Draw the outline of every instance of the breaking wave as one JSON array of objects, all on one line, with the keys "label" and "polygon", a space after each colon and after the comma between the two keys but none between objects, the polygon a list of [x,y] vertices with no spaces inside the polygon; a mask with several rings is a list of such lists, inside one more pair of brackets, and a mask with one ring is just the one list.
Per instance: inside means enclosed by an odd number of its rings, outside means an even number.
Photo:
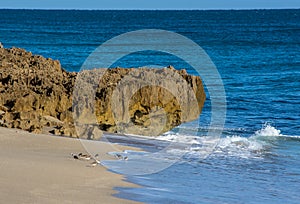
[{"label": "breaking wave", "polygon": [[[203,154],[203,147],[207,143],[215,142],[215,146],[214,150],[210,154],[210,156],[225,156],[245,158],[261,158],[265,155],[269,153],[273,145],[271,141],[278,140],[300,140],[300,136],[290,136],[281,134],[281,131],[272,126],[271,124],[265,123],[262,128],[254,132],[251,136],[247,137],[239,135],[232,135],[223,137],[213,141],[206,137],[201,137],[177,134],[168,133],[156,139],[161,140],[172,142],[190,144],[189,148],[185,150],[189,157],[193,157],[202,156],[199,154]],[[184,150],[172,150],[168,152],[176,153]]]},{"label": "breaking wave", "polygon": [[[144,152],[136,151],[111,152],[112,155],[119,155],[128,157],[130,161],[151,161],[164,162],[167,160],[179,160],[183,162],[190,161],[198,161],[208,157],[211,158],[228,158],[251,159],[261,159],[271,155],[276,156],[276,152],[271,150],[279,143],[283,141],[300,141],[300,136],[290,136],[282,134],[281,131],[270,124],[266,123],[262,127],[261,129],[252,132],[251,136],[244,136],[245,134],[239,129],[237,133],[233,128],[230,135],[228,130],[224,130],[227,132],[220,138],[211,138],[204,136],[198,136],[186,134],[170,132],[165,133],[165,134],[154,139],[130,136],[127,141],[138,145],[136,146],[150,148]],[[244,133],[248,133],[246,129]]]}]

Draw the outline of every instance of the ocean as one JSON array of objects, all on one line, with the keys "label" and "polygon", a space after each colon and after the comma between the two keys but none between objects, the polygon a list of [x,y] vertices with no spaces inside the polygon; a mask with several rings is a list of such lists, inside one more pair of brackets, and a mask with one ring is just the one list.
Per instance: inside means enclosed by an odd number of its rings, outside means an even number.
[{"label": "ocean", "polygon": [[[149,203],[178,204],[221,203],[300,203],[300,122],[300,9],[294,10],[239,10],[217,11],[81,11],[71,10],[67,11],[45,10],[0,10],[0,41],[6,47],[20,47],[39,55],[59,60],[64,68],[69,71],[79,71],[85,60],[96,48],[106,41],[123,33],[144,29],[160,29],[174,32],[186,37],[202,47],[215,65],[223,82],[226,95],[226,115],[224,129],[213,150],[203,159],[201,148],[206,141],[206,133],[215,127],[210,127],[212,109],[209,93],[199,120],[183,124],[153,140],[130,136],[115,136],[107,135],[107,139],[122,144],[144,148],[145,152],[140,155],[136,152],[125,152],[129,159],[134,158],[144,161],[143,167],[147,168],[147,152],[155,153],[171,144],[189,144],[183,149],[173,145],[160,155],[157,161],[164,162],[177,158],[169,167],[150,174],[136,175],[125,175],[129,181],[139,184],[142,188],[115,188],[120,192],[114,196]],[[171,65],[178,69],[185,68],[190,74],[198,74],[193,68],[181,59],[165,53],[150,51],[132,53],[116,61],[112,66],[129,67],[137,67],[152,65],[165,67]],[[106,165],[116,172],[125,167],[123,162],[106,162]]]}]

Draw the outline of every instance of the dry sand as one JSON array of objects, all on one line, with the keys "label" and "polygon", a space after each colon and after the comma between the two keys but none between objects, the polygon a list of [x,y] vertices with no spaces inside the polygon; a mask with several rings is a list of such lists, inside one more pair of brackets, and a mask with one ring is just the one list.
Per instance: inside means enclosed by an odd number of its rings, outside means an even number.
[{"label": "dry sand", "polygon": [[[102,203],[106,204],[115,203],[134,203],[136,202],[120,199],[112,196],[116,191],[112,190],[114,186],[125,187],[138,187],[133,184],[123,181],[123,176],[107,171],[103,166],[91,167],[86,167],[91,162],[76,160],[70,156],[70,152],[86,152],[78,139],[74,139],[47,135],[37,135],[14,129],[0,128],[0,203],[60,203]],[[109,151],[116,151],[115,146],[105,143],[101,143],[101,155],[106,155],[105,153]],[[131,148],[118,146],[119,150]]]}]

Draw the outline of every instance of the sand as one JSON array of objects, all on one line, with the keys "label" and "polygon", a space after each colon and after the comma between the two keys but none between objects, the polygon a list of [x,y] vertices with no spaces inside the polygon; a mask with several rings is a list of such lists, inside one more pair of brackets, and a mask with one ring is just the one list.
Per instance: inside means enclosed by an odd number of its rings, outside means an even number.
[{"label": "sand", "polygon": [[[121,203],[136,203],[136,202],[117,198],[112,196],[116,192],[112,187],[138,187],[135,185],[124,181],[122,176],[108,171],[103,166],[91,167],[87,166],[92,162],[86,161],[74,160],[70,155],[71,152],[85,152],[81,142],[77,139],[45,135],[32,134],[21,130],[2,128],[0,127],[0,188],[0,199],[1,203],[44,203],[102,203],[108,204]],[[106,143],[101,143],[101,155],[107,157],[106,152],[125,149],[133,149],[127,147],[117,146]]]}]

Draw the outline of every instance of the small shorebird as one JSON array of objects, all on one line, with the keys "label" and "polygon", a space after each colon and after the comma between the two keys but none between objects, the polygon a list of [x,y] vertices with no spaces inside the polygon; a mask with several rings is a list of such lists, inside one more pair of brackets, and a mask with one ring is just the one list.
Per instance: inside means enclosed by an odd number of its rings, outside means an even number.
[{"label": "small shorebird", "polygon": [[120,160],[124,158],[123,157],[121,154],[115,154],[115,157]]},{"label": "small shorebird", "polygon": [[71,155],[74,159],[78,159],[80,158],[76,155],[78,154],[71,153]]},{"label": "small shorebird", "polygon": [[120,160],[126,160],[127,162],[128,158],[127,156],[124,156],[120,154],[115,154],[115,157]]},{"label": "small shorebird", "polygon": [[94,158],[95,161],[90,164],[90,167],[95,167],[100,164],[101,164],[101,162],[95,159]]},{"label": "small shorebird", "polygon": [[89,155],[81,153],[77,154],[71,153],[71,156],[75,159],[84,160],[89,161],[92,157]]},{"label": "small shorebird", "polygon": [[91,167],[95,167],[100,164],[101,165],[102,165],[100,161],[98,160],[99,154],[95,154],[93,158],[91,158],[95,161],[91,163],[90,166]]},{"label": "small shorebird", "polygon": [[91,167],[95,167],[100,164],[102,165],[101,163],[98,159],[98,156],[100,155],[97,154],[93,157],[90,155],[85,154],[81,153],[76,154],[72,153],[71,152],[71,156],[75,159],[88,161],[92,159],[93,160],[95,160],[89,165],[87,166]]},{"label": "small shorebird", "polygon": [[85,160],[89,161],[92,157],[89,155],[81,153],[78,154],[79,159],[84,160]]}]

